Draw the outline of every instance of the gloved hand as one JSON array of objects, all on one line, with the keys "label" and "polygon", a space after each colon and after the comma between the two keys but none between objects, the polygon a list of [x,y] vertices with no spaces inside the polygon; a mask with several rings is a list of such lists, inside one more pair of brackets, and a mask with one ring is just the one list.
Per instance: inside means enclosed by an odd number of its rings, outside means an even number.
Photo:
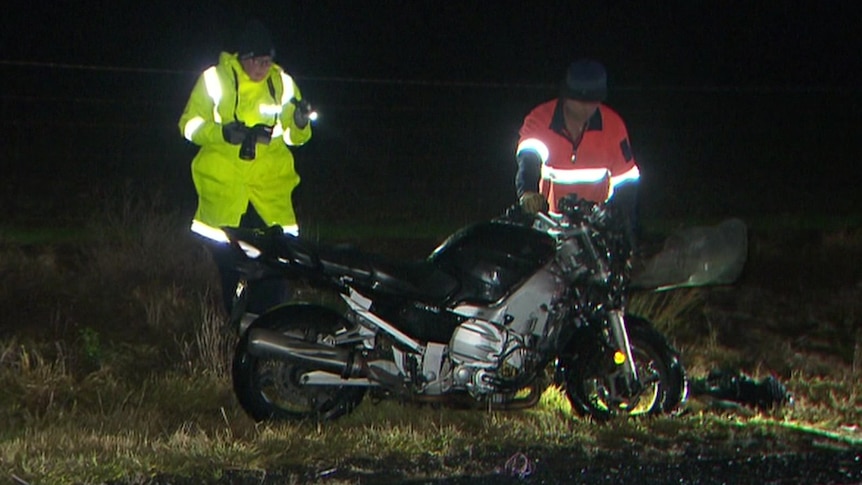
[{"label": "gloved hand", "polygon": [[549,208],[548,204],[544,196],[536,192],[524,192],[520,198],[519,203],[524,212],[531,214],[535,214],[539,212],[546,212]]},{"label": "gloved hand", "polygon": [[264,124],[258,124],[250,129],[250,134],[255,137],[256,143],[260,143],[268,145],[271,141],[273,129],[272,127]]},{"label": "gloved hand", "polygon": [[294,114],[293,115],[295,124],[301,129],[307,125],[311,118],[311,113],[313,113],[310,104],[307,100],[298,100],[294,98],[290,100],[295,106]]},{"label": "gloved hand", "polygon": [[222,132],[224,140],[229,143],[235,145],[241,144],[247,135],[249,130],[244,124],[238,121],[232,122],[222,126]]}]

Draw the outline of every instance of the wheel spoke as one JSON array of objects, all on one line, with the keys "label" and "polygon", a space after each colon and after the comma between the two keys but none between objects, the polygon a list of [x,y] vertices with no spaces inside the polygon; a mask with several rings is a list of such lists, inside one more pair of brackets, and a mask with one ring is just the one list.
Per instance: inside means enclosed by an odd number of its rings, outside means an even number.
[{"label": "wheel spoke", "polygon": [[[260,359],[248,354],[246,340],[242,340],[237,350],[234,369],[235,389],[243,408],[257,419],[333,419],[353,409],[363,397],[365,389],[347,386],[303,385],[299,379],[305,373],[315,369],[311,366],[290,360]],[[292,338],[312,343],[334,342],[334,332],[339,326],[334,324],[338,317],[325,310],[317,308],[310,310],[298,310],[309,313],[301,318],[279,320],[274,318],[255,324],[278,332]]]}]

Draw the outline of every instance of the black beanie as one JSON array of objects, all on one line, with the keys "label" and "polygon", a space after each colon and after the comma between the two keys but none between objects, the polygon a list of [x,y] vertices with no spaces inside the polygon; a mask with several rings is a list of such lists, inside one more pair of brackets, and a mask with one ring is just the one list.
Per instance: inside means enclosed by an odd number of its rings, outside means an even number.
[{"label": "black beanie", "polygon": [[256,19],[252,19],[246,24],[237,41],[237,52],[240,59],[246,59],[255,57],[266,56],[275,57],[275,50],[270,32],[263,23]]},{"label": "black beanie", "polygon": [[567,98],[584,101],[604,101],[607,95],[607,75],[604,66],[598,62],[587,59],[582,59],[574,62],[570,65],[566,73],[566,77],[561,90],[562,96]]}]

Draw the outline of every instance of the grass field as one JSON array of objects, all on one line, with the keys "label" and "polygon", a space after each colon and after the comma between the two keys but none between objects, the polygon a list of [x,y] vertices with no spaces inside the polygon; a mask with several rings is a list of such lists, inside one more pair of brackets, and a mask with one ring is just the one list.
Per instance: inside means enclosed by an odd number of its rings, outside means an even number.
[{"label": "grass field", "polygon": [[[751,258],[742,279],[733,286],[634,294],[631,309],[653,319],[677,346],[691,375],[701,375],[716,367],[738,368],[756,377],[775,375],[792,391],[795,405],[766,413],[692,399],[677,416],[617,421],[601,425],[572,416],[561,393],[551,389],[535,409],[518,412],[467,412],[387,402],[364,402],[354,414],[331,424],[256,424],[243,414],[231,393],[228,367],[234,336],[226,330],[217,295],[215,270],[203,249],[187,234],[187,218],[148,202],[130,201],[73,231],[3,228],[0,243],[0,479],[17,483],[144,483],[161,474],[202,482],[237,473],[260,479],[268,473],[283,473],[284,483],[338,482],[336,472],[369,473],[384,470],[394,479],[494,474],[505,468],[506,460],[519,452],[537,462],[568,455],[576,463],[607,453],[632,453],[643,459],[683,460],[702,455],[762,454],[817,449],[859,449],[862,444],[862,236],[859,224],[777,219],[751,222]],[[404,230],[423,252],[441,240],[449,227],[427,224],[422,233],[414,227],[341,231],[318,226],[317,238],[350,239],[367,248],[404,256]],[[665,230],[658,221],[653,226],[658,234]]]}]

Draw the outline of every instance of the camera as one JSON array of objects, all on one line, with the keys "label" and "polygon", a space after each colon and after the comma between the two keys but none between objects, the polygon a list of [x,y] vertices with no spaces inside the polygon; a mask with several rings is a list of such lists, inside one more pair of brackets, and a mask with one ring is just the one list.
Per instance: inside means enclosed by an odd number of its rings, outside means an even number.
[{"label": "camera", "polygon": [[239,154],[240,159],[249,161],[255,159],[256,155],[256,140],[257,136],[253,132],[249,131],[241,144]]},{"label": "camera", "polygon": [[247,133],[241,144],[239,155],[240,159],[248,161],[254,160],[256,156],[256,143],[270,144],[273,128],[273,127],[261,124],[258,124],[251,128]]}]

